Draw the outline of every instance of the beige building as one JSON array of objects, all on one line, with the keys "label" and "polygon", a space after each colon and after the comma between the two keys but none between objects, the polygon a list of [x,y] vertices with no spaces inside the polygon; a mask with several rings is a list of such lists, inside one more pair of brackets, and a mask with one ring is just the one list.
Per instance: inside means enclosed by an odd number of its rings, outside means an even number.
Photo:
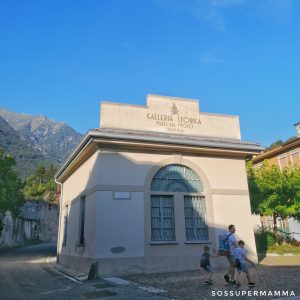
[{"label": "beige building", "polygon": [[262,165],[263,161],[267,160],[271,167],[273,165],[278,165],[281,171],[286,167],[291,166],[296,166],[300,167],[300,121],[293,125],[296,127],[297,136],[291,138],[287,141],[278,146],[265,151],[262,151],[259,155],[255,155],[252,160],[254,166],[258,167]]},{"label": "beige building", "polygon": [[[259,155],[255,155],[252,160],[253,166],[257,168],[262,166],[264,161],[267,161],[270,166],[276,165],[282,170],[287,167],[300,167],[300,121],[293,125],[296,127],[296,136],[281,144],[268,150],[262,151]],[[278,217],[277,220],[277,225],[280,229],[289,231],[291,233],[295,233],[294,237],[298,240],[300,240],[300,224],[292,218],[286,219],[284,220]],[[257,224],[268,227],[273,228],[274,224],[273,217],[271,216],[261,216],[260,220]]]},{"label": "beige building", "polygon": [[[58,248],[58,260],[62,265],[87,272],[93,262],[98,262],[98,272],[100,276],[188,270],[199,268],[199,258],[205,244],[217,249],[219,236],[232,222],[237,228],[237,237],[245,240],[252,260],[257,261],[244,159],[263,150],[258,144],[241,141],[239,117],[199,112],[199,100],[168,97],[148,94],[146,106],[120,104],[105,102],[101,103],[100,128],[89,131],[82,141],[57,173],[56,179],[61,190],[61,206]],[[216,260],[217,264],[226,263],[225,257]]]}]

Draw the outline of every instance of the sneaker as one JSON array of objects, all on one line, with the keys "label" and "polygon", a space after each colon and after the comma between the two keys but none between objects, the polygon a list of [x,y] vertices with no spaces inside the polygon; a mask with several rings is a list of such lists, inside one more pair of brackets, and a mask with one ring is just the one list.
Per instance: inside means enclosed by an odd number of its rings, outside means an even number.
[{"label": "sneaker", "polygon": [[248,285],[250,287],[252,287],[256,284],[253,282],[249,282]]},{"label": "sneaker", "polygon": [[208,285],[212,283],[208,280],[203,283],[206,285]]},{"label": "sneaker", "polygon": [[230,283],[230,279],[227,273],[225,276],[224,274],[224,278],[227,283]]},{"label": "sneaker", "polygon": [[213,284],[213,281],[212,280],[208,280],[210,284]]}]

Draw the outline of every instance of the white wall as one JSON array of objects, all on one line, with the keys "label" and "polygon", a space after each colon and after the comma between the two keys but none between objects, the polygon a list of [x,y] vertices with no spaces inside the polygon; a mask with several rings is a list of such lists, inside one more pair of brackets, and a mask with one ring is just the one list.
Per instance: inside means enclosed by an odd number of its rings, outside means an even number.
[{"label": "white wall", "polygon": [[210,185],[212,189],[218,189],[241,190],[248,191],[248,186],[246,173],[245,162],[243,159],[222,158],[204,157],[185,157],[188,159],[192,159],[202,170],[205,174],[209,180]]},{"label": "white wall", "polygon": [[[82,255],[105,258],[120,257],[143,257],[145,252],[145,232],[150,231],[149,222],[145,222],[144,201],[147,201],[144,192],[149,193],[145,189],[145,182],[154,167],[158,168],[171,163],[187,163],[198,173],[205,184],[205,191],[207,195],[207,207],[211,205],[208,217],[208,224],[214,229],[226,229],[229,224],[235,224],[237,229],[237,237],[244,240],[254,260],[256,255],[248,192],[248,188],[244,160],[240,159],[208,157],[197,157],[189,156],[133,153],[123,153],[104,151],[95,154],[64,183],[64,201],[67,202],[77,198],[81,193],[86,193],[86,223],[85,227],[86,243],[86,252]],[[71,248],[65,249],[65,253],[76,253],[75,245],[78,239],[79,209],[79,202],[74,202],[68,226],[68,238],[67,243]],[[113,200],[113,191],[131,191],[131,200]],[[118,254],[113,254],[110,249],[114,247],[124,247],[125,251]],[[217,242],[218,231],[213,238]]]},{"label": "white wall", "polygon": [[[222,228],[227,229],[225,225],[234,224],[236,228],[236,233],[235,233],[237,240],[244,240],[246,249],[249,251],[249,258],[256,262],[257,262],[257,258],[252,220],[250,207],[249,196],[245,195],[213,195],[213,204],[214,216],[215,224],[217,228]],[[216,231],[217,237],[220,231]]]},{"label": "white wall", "polygon": [[[61,251],[62,253],[74,255],[75,254],[76,246],[79,240],[79,210],[80,204],[78,201],[69,205],[68,212],[69,210],[68,216],[67,233],[66,246],[62,247],[63,238],[64,226],[62,226],[60,234],[61,234],[61,237],[60,241],[61,245]],[[62,225],[64,224],[64,220],[62,218]]]},{"label": "white wall", "polygon": [[[78,241],[79,229],[79,204],[78,200],[80,195],[85,193],[85,191],[91,187],[91,175],[95,166],[97,160],[98,154],[98,150],[66,180],[63,184],[62,192],[61,211],[59,218],[60,218],[60,225],[58,243],[58,252],[69,254],[74,254],[76,250],[75,246]],[[90,209],[90,205],[96,206],[89,201],[91,200],[95,201],[94,197],[86,197],[86,213],[88,219],[91,224],[95,223],[95,220],[92,220],[93,216],[91,214],[87,213]],[[62,247],[64,232],[64,217],[68,214],[68,222],[67,243],[67,247]],[[92,209],[91,212],[96,211]],[[88,251],[91,253],[92,249]]]},{"label": "white wall", "polygon": [[[204,113],[199,113],[199,105],[198,100],[177,98],[155,95],[148,95],[147,100],[147,106],[141,106],[104,102],[101,103],[100,128],[112,128],[149,131],[164,132],[168,132],[168,134],[177,133],[196,136],[215,137],[239,140],[241,139],[240,133],[239,118],[236,116],[223,115]],[[177,120],[182,120],[182,118],[187,119],[196,119],[197,123],[191,122],[183,123]],[[174,104],[178,110],[177,114],[172,114],[172,108]],[[160,120],[166,120],[161,122]]]},{"label": "white wall", "polygon": [[[96,214],[97,218],[96,225],[97,229],[96,242],[96,256],[101,258],[136,257],[140,257],[144,256],[144,196],[142,192],[131,192],[131,198],[128,200],[115,200],[112,191],[100,191],[95,194],[97,194],[97,205]],[[114,247],[124,247],[125,251],[121,253],[115,254],[110,251]]]},{"label": "white wall", "polygon": [[97,160],[99,152],[100,151],[97,151],[76,170],[74,172],[63,184],[63,203],[64,205],[68,203],[70,201],[72,201],[87,189],[93,186],[93,182],[91,180],[91,175],[93,174],[94,170]]},{"label": "white wall", "polygon": [[[150,170],[155,166],[163,166],[165,165],[164,161],[173,157],[169,155],[134,153],[130,153],[126,152],[121,154],[104,152],[99,155],[99,159],[95,168],[95,177],[92,178],[91,185],[101,184],[106,185],[117,184],[126,185],[143,186],[146,178]],[[211,189],[217,189],[240,190],[248,191],[247,176],[246,177],[245,161],[242,159],[203,157],[185,156],[180,156],[180,160],[188,160],[197,165],[203,172],[209,180],[209,182]],[[178,163],[178,159],[174,157],[173,163]]]},{"label": "white wall", "polygon": [[115,153],[104,152],[99,155],[99,159],[97,163],[95,171],[95,175],[91,184],[94,185],[98,184],[105,185],[125,185],[140,186],[144,186],[144,181],[153,164],[157,163],[157,159],[161,159],[163,157],[167,157],[167,155],[164,156],[160,155],[147,155],[139,153],[121,153],[123,154]]}]

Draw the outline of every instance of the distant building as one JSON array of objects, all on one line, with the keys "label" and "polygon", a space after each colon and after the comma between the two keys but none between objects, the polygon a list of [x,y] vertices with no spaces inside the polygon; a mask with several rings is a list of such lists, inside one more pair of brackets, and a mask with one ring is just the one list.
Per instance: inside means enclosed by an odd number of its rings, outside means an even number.
[{"label": "distant building", "polygon": [[[281,145],[265,151],[263,151],[258,155],[254,156],[252,160],[254,167],[258,167],[262,165],[263,161],[267,160],[270,166],[274,165],[278,165],[281,170],[288,166],[300,166],[300,121],[294,125],[296,128],[297,135]],[[293,219],[285,220],[278,218],[278,226],[282,228],[288,228],[290,232],[299,232],[299,235],[295,236],[295,238],[300,239],[300,226],[298,222],[294,222]],[[271,227],[273,226],[273,221],[272,217],[268,217],[264,216],[262,220],[263,225]]]},{"label": "distant building", "polygon": [[253,157],[253,164],[258,166],[261,165],[263,161],[267,159],[270,165],[278,165],[281,170],[289,165],[294,166],[292,165],[300,166],[300,122],[295,124],[297,131],[297,136],[291,139],[279,146],[269,150],[263,151],[258,155]]},{"label": "distant building", "polygon": [[[251,214],[245,164],[245,159],[259,153],[263,148],[257,144],[241,141],[239,120],[237,116],[200,113],[198,100],[169,97],[154,95],[147,95],[147,106],[142,106],[101,102],[100,128],[89,131],[55,176],[61,190],[61,206],[58,247],[58,260],[62,265],[87,272],[93,262],[98,262],[98,272],[101,276],[140,273],[178,271],[199,268],[199,256],[205,244],[210,244],[212,248],[217,248],[219,234],[224,232],[229,224],[235,224],[237,228],[237,236],[247,241],[247,245],[252,259],[257,262],[256,248],[251,220]],[[226,260],[221,257],[220,264]]]}]

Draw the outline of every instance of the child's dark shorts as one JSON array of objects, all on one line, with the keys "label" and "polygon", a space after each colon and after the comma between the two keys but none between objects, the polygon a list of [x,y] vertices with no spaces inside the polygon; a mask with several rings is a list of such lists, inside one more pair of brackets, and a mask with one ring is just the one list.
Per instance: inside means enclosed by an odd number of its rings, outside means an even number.
[{"label": "child's dark shorts", "polygon": [[241,266],[237,267],[237,269],[239,272],[242,271],[246,273],[248,272],[248,268],[246,264],[244,263],[240,263],[240,265]]},{"label": "child's dark shorts", "polygon": [[211,273],[211,265],[207,265],[204,267],[202,267],[206,272]]}]

